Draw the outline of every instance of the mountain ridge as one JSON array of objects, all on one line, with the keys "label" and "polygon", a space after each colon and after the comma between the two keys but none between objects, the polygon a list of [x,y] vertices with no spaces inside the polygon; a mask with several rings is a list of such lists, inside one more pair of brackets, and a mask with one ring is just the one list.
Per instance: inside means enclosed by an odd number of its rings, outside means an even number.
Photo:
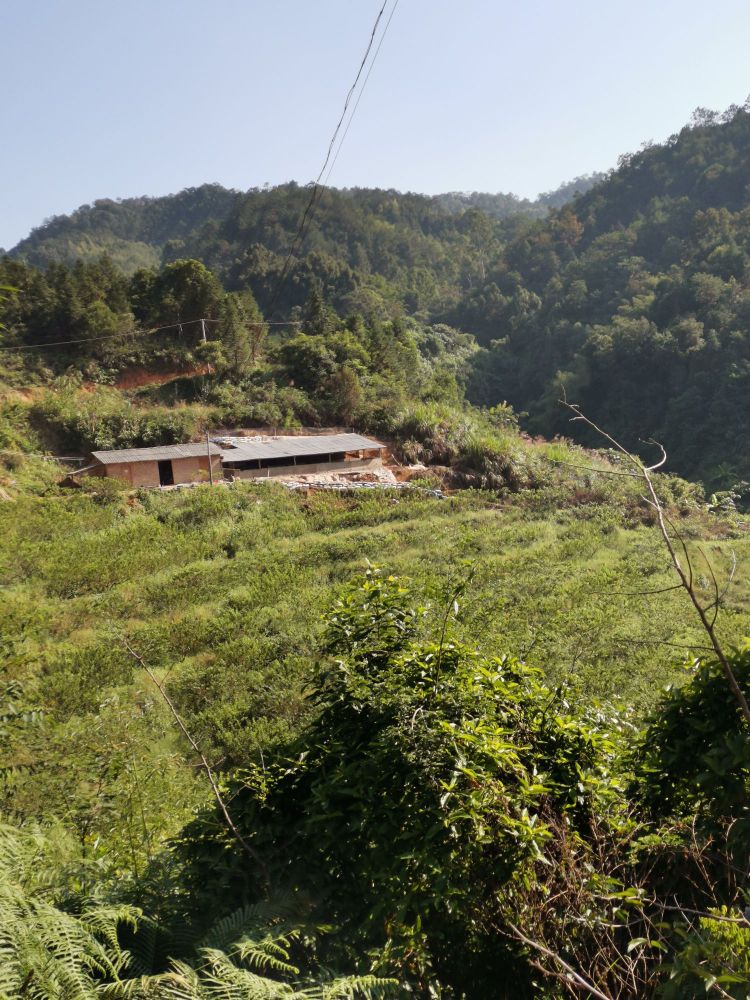
[{"label": "mountain ridge", "polygon": [[[52,263],[71,263],[78,259],[93,259],[105,251],[126,271],[158,264],[165,244],[175,239],[183,239],[210,221],[222,223],[240,199],[290,188],[303,190],[307,187],[291,181],[268,187],[240,190],[209,182],[165,195],[145,195],[114,199],[101,198],[45,220],[7,251],[7,255],[39,267]],[[559,207],[603,178],[603,173],[580,176],[532,199],[501,192],[456,191],[430,195],[387,188],[325,188],[345,196],[370,191],[382,191],[397,197],[416,197],[439,206],[451,215],[477,207],[497,221],[515,215],[541,217],[551,208]]]},{"label": "mountain ridge", "polygon": [[[493,219],[487,197],[479,193],[426,196],[376,189],[321,189],[301,247],[295,239],[310,191],[293,184],[242,193],[208,185],[173,198],[122,203],[100,202],[73,220],[55,219],[36,237],[40,248],[51,232],[59,248],[101,254],[103,233],[136,258],[134,285],[120,293],[137,304],[147,288],[160,286],[159,268],[200,260],[229,294],[251,292],[265,320],[301,322],[314,299],[321,317],[328,310],[353,326],[397,323],[405,316],[426,327],[445,325],[476,338],[479,345],[462,373],[472,403],[490,407],[504,401],[528,416],[527,429],[549,438],[569,430],[558,403],[563,391],[632,448],[642,439],[660,438],[680,474],[702,479],[714,490],[741,488],[750,480],[750,218],[750,104],[718,115],[703,111],[665,143],[622,157],[617,169],[567,203],[535,218],[519,213]],[[52,275],[32,319],[15,323],[20,343],[65,339],[67,317],[93,337],[105,321],[115,329],[133,322],[102,313],[90,290],[83,290],[85,322],[67,306],[69,274]],[[6,257],[2,284],[34,289],[42,277],[12,271],[21,265]],[[179,312],[169,296],[151,325],[209,313]],[[107,287],[116,287],[104,268],[97,279]],[[44,294],[57,302],[57,314],[44,302]]]}]

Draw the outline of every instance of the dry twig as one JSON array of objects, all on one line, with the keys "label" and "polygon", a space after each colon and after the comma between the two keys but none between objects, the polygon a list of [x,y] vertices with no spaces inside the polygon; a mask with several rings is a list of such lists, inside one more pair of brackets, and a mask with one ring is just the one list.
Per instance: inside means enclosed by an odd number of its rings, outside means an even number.
[{"label": "dry twig", "polygon": [[[516,938],[522,943],[538,952],[558,965],[564,972],[564,976],[571,979],[580,987],[586,990],[598,1000],[613,1000],[610,996],[602,992],[579,973],[559,955],[541,943],[530,938],[510,922],[508,925]],[[538,966],[545,974],[549,971],[542,966]]]},{"label": "dry twig", "polygon": [[223,798],[211,766],[192,735],[187,728],[165,688],[137,651],[132,648],[127,639],[123,639],[123,643],[127,651],[148,675],[163,698],[176,722],[193,750],[200,760],[200,765],[205,772],[209,781],[214,796],[228,828],[246,853],[258,867],[264,887],[268,890],[270,883],[269,873],[265,863],[258,853],[242,834],[233,819]]},{"label": "dry twig", "polygon": [[574,414],[572,421],[582,421],[607,441],[637,469],[646,485],[649,496],[643,498],[655,511],[659,530],[669,554],[674,569],[698,615],[729,686],[746,722],[750,727],[750,706],[716,634],[715,628],[721,596],[713,569],[708,563],[714,585],[715,598],[711,604],[704,606],[695,590],[692,563],[684,540],[671,523],[670,525],[683,553],[684,566],[677,552],[672,536],[667,528],[668,518],[656,492],[651,474],[663,466],[668,458],[662,445],[652,439],[647,442],[659,448],[662,457],[655,464],[647,466],[632,454],[613,437],[582,413],[579,406],[562,400],[562,404]]}]

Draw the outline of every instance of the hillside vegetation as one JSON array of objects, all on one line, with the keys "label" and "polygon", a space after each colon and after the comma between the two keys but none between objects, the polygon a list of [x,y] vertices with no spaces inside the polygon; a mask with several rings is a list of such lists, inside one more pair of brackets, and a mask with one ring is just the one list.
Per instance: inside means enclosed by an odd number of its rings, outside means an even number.
[{"label": "hillside vegetation", "polygon": [[[144,996],[170,997],[168,956],[225,983],[262,972],[289,984],[301,966],[312,984],[317,965],[383,980],[358,992],[386,990],[389,976],[420,995],[483,996],[497,975],[514,977],[496,996],[535,995],[528,956],[504,938],[492,884],[502,877],[516,920],[547,935],[566,934],[533,898],[549,881],[542,855],[558,851],[548,829],[572,810],[592,810],[613,840],[601,877],[641,883],[640,863],[614,858],[634,836],[632,821],[610,814],[631,768],[626,752],[670,682],[695,684],[699,675],[678,665],[706,644],[682,592],[677,593],[638,487],[593,457],[538,445],[547,464],[558,457],[599,469],[588,473],[550,464],[547,486],[517,494],[512,504],[472,490],[443,501],[419,493],[300,496],[269,485],[200,486],[181,494],[100,492],[20,499],[0,506],[4,678],[2,813],[18,829],[47,831],[35,847],[4,835],[20,858],[49,857],[47,882],[34,889],[33,864],[15,889],[83,921],[75,937],[98,933],[109,918],[131,956],[111,954],[102,974],[133,991],[132,976],[149,973]],[[747,522],[717,517],[683,496],[681,532],[698,558],[699,538],[718,573],[750,557]],[[158,683],[225,788],[233,814],[270,871],[260,873],[215,815],[207,779],[160,692]],[[722,636],[740,643],[750,596],[742,579],[722,606]],[[683,843],[677,804],[662,835],[642,811],[643,851],[667,853]],[[275,941],[278,934],[290,965],[269,965],[237,940]],[[38,901],[24,941],[51,939],[61,917],[44,923]],[[419,677],[430,679],[436,656],[443,679],[438,702],[423,701]],[[351,695],[329,689],[342,654]],[[447,719],[461,719],[466,732],[441,748]],[[495,731],[477,715],[493,704],[505,706]],[[595,950],[601,911],[576,947]],[[38,959],[17,944],[21,967],[38,976]],[[607,908],[608,891],[590,886],[590,906]],[[386,863],[383,852],[396,836],[405,854]],[[543,732],[542,721],[552,706],[557,734]],[[537,765],[526,757],[532,724],[536,742]],[[536,786],[520,776],[520,767],[536,770]],[[313,946],[315,927],[336,927]],[[525,828],[530,812],[540,814],[538,831]],[[502,735],[508,747],[475,745]],[[638,893],[632,897],[634,928],[640,918]],[[732,707],[721,709],[731,734]],[[401,579],[371,570],[376,562]],[[70,962],[83,960],[70,943]]]},{"label": "hillside vegetation", "polygon": [[[228,291],[250,290],[267,320],[298,320],[315,292],[339,314],[391,321],[405,315],[427,325],[446,324],[476,338],[482,348],[468,367],[470,399],[486,405],[506,401],[529,416],[529,428],[550,437],[564,429],[557,403],[563,389],[629,443],[654,435],[665,442],[674,470],[723,490],[750,480],[747,371],[748,211],[750,112],[742,106],[719,116],[703,111],[668,142],[622,158],[619,167],[604,178],[590,178],[547,198],[543,214],[519,202],[482,194],[429,197],[381,190],[322,191],[301,247],[293,243],[310,191],[292,184],[243,194],[208,186],[163,199],[100,203],[43,226],[13,251],[13,256],[39,266],[109,253],[132,272],[140,264],[152,269],[187,257],[204,262]],[[294,250],[288,278],[280,285],[288,255]],[[5,264],[3,278],[13,283],[12,265]]]},{"label": "hillside vegetation", "polygon": [[[222,225],[239,204],[256,204],[264,211],[273,215],[277,206],[302,189],[297,184],[283,185],[273,189],[252,189],[245,193],[226,189],[217,184],[205,184],[173,195],[112,200],[101,199],[70,214],[54,217],[35,229],[11,251],[11,255],[43,268],[52,263],[72,264],[79,260],[92,260],[107,252],[122,269],[130,272],[141,266],[158,265],[167,244],[197,236],[207,225],[210,233]],[[389,200],[412,205],[404,217],[405,228],[419,228],[421,216],[431,215],[434,211],[460,214],[477,207],[496,220],[519,214],[540,218],[551,208],[559,207],[578,193],[588,190],[602,175],[580,176],[533,201],[508,194],[455,192],[429,197],[403,195],[396,191],[374,192],[356,188],[339,192],[344,199],[369,210],[373,195],[384,194]]]},{"label": "hillside vegetation", "polygon": [[[750,997],[750,739],[750,679],[746,425],[749,111],[738,108],[718,120],[704,113],[665,146],[645,149],[568,204],[565,190],[534,207],[480,194],[428,198],[389,191],[325,191],[286,282],[278,284],[308,192],[294,185],[242,194],[210,186],[169,198],[98,204],[39,229],[0,269],[0,998],[10,1000],[359,1000],[411,996],[419,1000],[688,1000]],[[195,439],[218,428],[311,428],[356,426],[383,439],[411,487],[296,493],[271,483],[222,483],[172,491],[134,490],[107,478],[65,488],[59,456]],[[563,389],[595,420],[628,443],[660,433],[670,454],[665,466],[653,441],[636,442],[652,472],[558,403]],[[675,467],[702,476],[709,486],[673,475]]]},{"label": "hillside vegetation", "polygon": [[488,349],[478,359],[474,399],[496,399],[498,387],[514,406],[530,412],[532,427],[548,435],[563,428],[556,403],[563,389],[612,430],[630,442],[654,436],[665,443],[674,467],[685,475],[702,477],[714,486],[750,479],[750,383],[750,340],[748,333],[750,294],[750,109],[736,107],[720,117],[703,112],[668,142],[623,158],[617,171],[545,222],[532,225],[504,247],[482,287],[471,291],[451,321],[476,334]]}]

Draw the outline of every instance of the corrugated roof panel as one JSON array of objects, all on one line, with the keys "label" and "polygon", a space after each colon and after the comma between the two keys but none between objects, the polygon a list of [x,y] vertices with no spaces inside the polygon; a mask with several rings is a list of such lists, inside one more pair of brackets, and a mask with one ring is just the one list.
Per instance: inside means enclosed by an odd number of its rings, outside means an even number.
[{"label": "corrugated roof panel", "polygon": [[93,457],[103,464],[128,463],[146,461],[155,461],[208,456],[209,451],[212,456],[219,456],[223,453],[220,448],[214,444],[208,446],[203,442],[165,446],[103,451],[96,451],[92,453]]},{"label": "corrugated roof panel", "polygon": [[382,450],[385,446],[377,441],[358,434],[338,434],[336,435],[323,435],[276,438],[263,441],[249,441],[232,448],[221,448],[224,461],[231,462],[313,455],[323,455],[334,453],[363,450]]}]

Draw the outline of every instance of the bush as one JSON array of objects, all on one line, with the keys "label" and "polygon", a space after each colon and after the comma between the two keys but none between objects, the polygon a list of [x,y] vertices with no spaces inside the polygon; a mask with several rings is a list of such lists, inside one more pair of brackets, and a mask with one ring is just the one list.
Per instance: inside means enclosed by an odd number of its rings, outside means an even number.
[{"label": "bush", "polygon": [[[683,686],[670,689],[650,717],[643,736],[635,751],[634,760],[637,779],[632,790],[652,818],[662,822],[677,820],[695,827],[704,840],[716,839],[720,844],[726,841],[731,853],[745,859],[750,849],[750,745],[743,717],[719,662],[711,659],[692,663],[690,679]],[[750,697],[750,647],[749,643],[731,655],[730,664],[745,695]]]},{"label": "bush", "polygon": [[[264,765],[263,778],[238,775],[231,793],[236,817],[275,877],[322,904],[319,919],[339,924],[338,948],[381,955],[376,966],[409,980],[415,990],[448,988],[469,996],[497,995],[497,982],[512,976],[517,996],[532,995],[530,970],[501,931],[507,918],[522,919],[524,885],[550,870],[553,829],[565,829],[572,843],[582,842],[592,816],[616,800],[607,778],[608,742],[600,730],[569,713],[560,695],[543,685],[539,674],[513,657],[486,658],[452,641],[442,611],[432,619],[438,637],[422,641],[417,636],[429,611],[415,604],[400,580],[370,571],[362,585],[347,592],[329,614],[325,660],[313,692],[317,715],[301,738]],[[214,896],[228,905],[241,885],[234,875],[220,886],[215,880],[236,865],[208,844],[215,821],[206,814],[186,835],[194,885],[211,883]]]},{"label": "bush", "polygon": [[746,1000],[750,992],[750,923],[735,911],[722,907],[699,919],[693,929],[681,931],[678,935],[678,951],[665,970],[669,977],[658,991],[660,1000],[703,1000],[706,996],[714,995],[735,1000]]},{"label": "bush", "polygon": [[75,386],[63,385],[57,392],[45,392],[31,407],[29,419],[51,446],[69,451],[88,452],[98,450],[178,443],[196,438],[204,426],[218,422],[215,412],[200,406],[159,407],[139,408],[114,389],[98,388],[90,392],[77,390]]}]

